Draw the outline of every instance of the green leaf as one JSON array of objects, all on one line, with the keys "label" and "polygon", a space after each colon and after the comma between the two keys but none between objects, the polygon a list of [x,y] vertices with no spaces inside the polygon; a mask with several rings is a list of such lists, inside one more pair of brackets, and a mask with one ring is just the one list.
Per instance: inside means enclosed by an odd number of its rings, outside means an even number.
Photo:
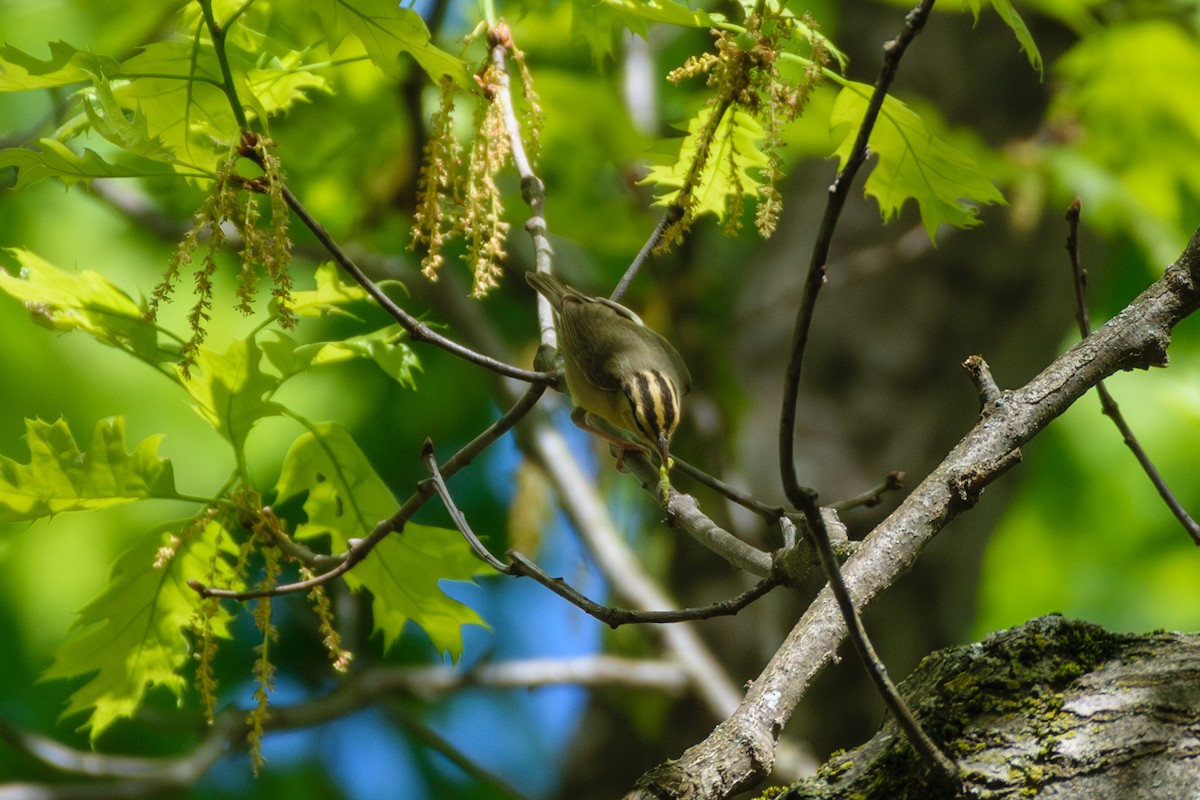
[{"label": "green leaf", "polygon": [[1045,165],[1061,197],[1081,196],[1086,217],[1092,227],[1125,232],[1146,250],[1150,264],[1171,263],[1195,228],[1195,203],[1200,194],[1200,162],[1192,156],[1200,147],[1200,82],[1180,79],[1183,75],[1200,74],[1200,41],[1170,21],[1156,20],[1113,26],[1084,38],[1057,62],[1055,77],[1060,88],[1049,114],[1053,132],[1044,145]]},{"label": "green leaf", "polygon": [[303,68],[301,54],[293,51],[272,60],[268,66],[254,66],[245,71],[245,83],[264,115],[273,115],[288,110],[300,101],[307,100],[310,90],[329,92],[331,88],[327,80],[322,76]]},{"label": "green leaf", "polygon": [[[475,611],[445,595],[439,587],[439,580],[467,580],[486,570],[457,532],[410,523],[387,537],[361,562],[344,575],[346,582],[354,591],[365,589],[371,593],[375,629],[383,635],[385,650],[397,640],[407,620],[421,626],[438,649],[456,658],[462,653],[461,627],[468,624],[485,624]],[[307,492],[303,507],[308,519],[296,528],[297,539],[312,539],[328,536],[335,551],[344,550],[351,539],[363,538],[398,509],[396,501],[344,427],[325,422],[297,439],[287,454],[276,489],[279,502]]]},{"label": "green leaf", "polygon": [[99,273],[91,271],[76,273],[63,271],[29,251],[15,249],[10,251],[20,266],[20,277],[15,277],[0,268],[0,290],[23,302],[33,321],[52,330],[63,331],[82,331],[104,344],[126,351],[147,362],[154,363],[179,357],[179,346],[160,344],[158,327],[145,319],[145,306],[137,302]]},{"label": "green leaf", "polygon": [[260,419],[281,414],[284,408],[268,399],[281,383],[279,379],[263,371],[261,367],[261,352],[253,340],[236,340],[224,354],[202,347],[198,348],[189,378],[180,378],[182,385],[193,399],[196,411],[241,454],[247,437],[251,429]]},{"label": "green leaf", "polygon": [[[78,155],[60,142],[50,139],[41,139],[36,142],[37,149],[26,147],[0,150],[0,167],[11,166],[18,168],[18,176],[15,188],[19,189],[49,177],[57,178],[69,187],[77,183],[88,184],[97,178],[140,177],[175,175],[178,171],[145,161],[133,161],[117,164],[106,161],[92,149],[85,149],[82,155]],[[184,171],[188,174],[197,176],[203,173]]]},{"label": "green leaf", "polygon": [[[760,171],[770,165],[769,158],[757,148],[763,134],[763,127],[750,113],[730,108],[724,114],[714,134],[710,152],[691,197],[691,205],[694,215],[712,213],[723,220],[729,208],[728,199],[739,194],[752,196],[761,184]],[[677,200],[698,153],[704,131],[712,116],[712,108],[704,107],[688,123],[688,134],[682,141],[678,155],[671,163],[653,167],[642,182],[656,187],[661,191],[656,198],[656,205],[669,205]]]},{"label": "green leaf", "polygon": [[[179,160],[215,172],[219,160],[227,156],[231,145],[237,135],[237,123],[222,85],[221,70],[210,42],[195,45],[189,40],[171,40],[151,43],[122,63],[118,75],[105,76],[127,78],[112,90],[120,106],[143,116],[148,136],[157,139]],[[239,96],[245,87],[238,83]]]},{"label": "green leaf", "polygon": [[117,62],[112,58],[78,50],[65,42],[57,41],[49,43],[51,57],[47,60],[41,60],[10,45],[0,45],[0,91],[7,92],[46,89],[90,82],[94,76],[114,72],[117,68]]},{"label": "green leaf", "polygon": [[[118,558],[106,589],[81,610],[75,626],[78,632],[59,647],[54,663],[43,676],[43,680],[93,675],[90,680],[73,694],[63,716],[92,711],[81,728],[89,728],[92,742],[118,719],[131,717],[141,705],[148,690],[161,685],[181,700],[189,683],[182,674],[189,660],[190,647],[184,632],[201,602],[198,594],[185,584],[189,577],[210,580],[214,566],[220,567],[219,551],[228,540],[217,523],[210,521],[204,529],[183,538],[174,556],[158,567],[160,548],[169,543],[169,537],[158,534],[149,536]],[[220,605],[211,621],[214,634],[228,638],[230,614]]]},{"label": "green leaf", "polygon": [[273,331],[273,339],[262,342],[261,347],[269,362],[279,370],[285,379],[309,368],[361,359],[371,360],[393,379],[409,388],[416,388],[412,372],[420,366],[417,357],[405,340],[406,333],[397,324],[366,335],[342,340],[299,344],[282,332]]},{"label": "green leaf", "polygon": [[361,538],[369,534],[378,522],[392,515],[397,510],[397,502],[347,431],[342,426],[332,423],[323,423],[297,438],[285,457],[276,487],[277,503],[307,491],[304,509],[308,520],[297,526],[295,534],[298,539],[312,539],[329,536],[333,551],[344,550],[351,538]]},{"label": "green leaf", "polygon": [[[1031,66],[1041,74],[1043,70],[1043,63],[1041,54],[1027,26],[1013,5],[1012,0],[987,0],[1008,27],[1012,30],[1022,51],[1025,52]],[[969,8],[974,18],[978,21],[981,8],[982,0],[962,0]]]},{"label": "green leaf", "polygon": [[324,317],[342,315],[357,319],[354,315],[344,310],[346,306],[371,301],[368,292],[356,283],[343,281],[339,270],[334,264],[326,262],[318,267],[315,274],[316,288],[312,290],[292,291],[289,306],[296,315],[302,317]]},{"label": "green leaf", "polygon": [[95,510],[137,500],[177,498],[171,462],[157,455],[162,436],[152,436],[143,440],[131,454],[125,451],[124,421],[120,416],[97,422],[86,450],[80,451],[65,421],[61,419],[52,424],[37,420],[25,420],[25,441],[30,453],[30,462],[24,465],[0,455],[0,523],[27,521],[71,511]]},{"label": "green leaf", "polygon": [[[939,225],[945,223],[962,229],[978,225],[978,204],[1004,203],[1004,197],[972,158],[935,134],[913,110],[897,99],[887,95],[869,141],[870,147],[878,161],[865,182],[864,193],[878,201],[884,221],[892,219],[910,197],[917,201],[926,232],[934,243]],[[851,151],[873,89],[868,85],[851,82],[838,94],[830,120],[831,133],[843,138],[835,153],[844,167]]]},{"label": "green leaf", "polygon": [[89,94],[84,93],[83,102],[86,116],[93,129],[107,140],[129,152],[159,161],[173,161],[173,156],[158,137],[150,134],[144,113],[139,109],[135,109],[131,117],[121,108],[109,82],[98,80]]},{"label": "green leaf", "polygon": [[469,580],[488,570],[473,554],[457,531],[421,525],[409,522],[401,532],[393,533],[378,544],[368,558],[356,565],[345,577],[347,583],[354,591],[365,587],[373,596],[374,629],[382,634],[385,652],[397,640],[406,622],[410,620],[423,629],[439,653],[448,653],[455,661],[461,656],[463,648],[461,630],[464,625],[472,624],[486,627],[486,623],[473,609],[445,595],[440,588],[440,580]]},{"label": "green leaf", "polygon": [[331,52],[350,34],[360,41],[373,63],[389,77],[402,78],[404,72],[399,58],[402,53],[410,54],[435,82],[444,76],[452,77],[463,89],[472,84],[465,62],[433,45],[424,21],[418,13],[391,0],[358,0],[352,3],[345,0],[319,0],[311,5],[325,26]]}]

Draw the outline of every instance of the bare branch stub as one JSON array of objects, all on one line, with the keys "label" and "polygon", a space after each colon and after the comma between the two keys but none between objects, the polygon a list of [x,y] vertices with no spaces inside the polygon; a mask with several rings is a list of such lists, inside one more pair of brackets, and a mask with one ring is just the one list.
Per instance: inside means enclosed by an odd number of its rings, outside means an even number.
[{"label": "bare branch stub", "polygon": [[971,355],[963,363],[963,367],[974,384],[979,397],[981,410],[1001,400],[1001,392],[985,360],[979,355]]}]

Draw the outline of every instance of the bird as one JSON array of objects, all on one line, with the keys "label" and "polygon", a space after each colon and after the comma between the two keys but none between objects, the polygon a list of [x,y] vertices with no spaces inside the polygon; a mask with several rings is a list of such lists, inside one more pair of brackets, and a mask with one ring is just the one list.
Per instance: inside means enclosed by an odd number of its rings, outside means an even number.
[{"label": "bird", "polygon": [[[617,302],[605,298],[588,296],[566,285],[547,272],[527,272],[527,283],[548,300],[555,313],[567,390],[575,406],[571,419],[578,425],[619,447],[617,465],[620,469],[626,450],[635,449],[658,457],[664,497],[669,486],[667,474],[673,462],[670,456],[670,443],[681,418],[683,397],[692,389],[691,376],[681,356],[663,336],[645,325],[637,314]],[[632,442],[617,437],[595,425],[596,417],[635,437]]]}]

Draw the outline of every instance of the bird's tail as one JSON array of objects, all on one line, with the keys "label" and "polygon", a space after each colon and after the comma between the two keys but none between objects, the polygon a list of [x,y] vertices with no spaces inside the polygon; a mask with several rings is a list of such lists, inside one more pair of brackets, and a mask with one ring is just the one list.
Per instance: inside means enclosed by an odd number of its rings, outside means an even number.
[{"label": "bird's tail", "polygon": [[570,292],[558,279],[548,273],[536,272],[526,272],[525,277],[528,284],[547,299],[555,310],[561,310],[564,297]]}]

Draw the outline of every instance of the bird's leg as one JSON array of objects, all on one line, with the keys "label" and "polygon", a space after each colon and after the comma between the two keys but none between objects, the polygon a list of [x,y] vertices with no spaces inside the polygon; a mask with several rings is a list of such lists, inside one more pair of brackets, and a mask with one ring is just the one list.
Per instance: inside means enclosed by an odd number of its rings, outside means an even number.
[{"label": "bird's leg", "polygon": [[580,428],[593,434],[615,446],[618,450],[616,462],[616,467],[619,471],[623,471],[623,460],[626,453],[631,450],[635,450],[648,456],[652,453],[649,448],[639,443],[617,436],[606,430],[591,423],[592,415],[581,407],[576,407],[571,415],[572,421]]}]

